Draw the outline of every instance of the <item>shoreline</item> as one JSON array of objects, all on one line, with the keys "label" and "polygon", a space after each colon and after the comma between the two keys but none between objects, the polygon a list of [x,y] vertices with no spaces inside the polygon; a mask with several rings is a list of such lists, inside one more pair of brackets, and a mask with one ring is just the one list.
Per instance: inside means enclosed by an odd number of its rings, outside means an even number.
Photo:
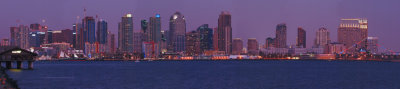
[{"label": "shoreline", "polygon": [[139,61],[137,62],[144,61],[366,61],[383,62],[400,62],[400,60],[399,59],[383,60],[359,60],[343,59],[227,59],[221,60],[205,59],[186,60],[169,59],[150,60],[146,60],[142,59],[138,60],[134,60],[130,59],[131,60],[123,59],[115,59],[113,60],[37,60],[40,61],[130,61],[134,62]]}]

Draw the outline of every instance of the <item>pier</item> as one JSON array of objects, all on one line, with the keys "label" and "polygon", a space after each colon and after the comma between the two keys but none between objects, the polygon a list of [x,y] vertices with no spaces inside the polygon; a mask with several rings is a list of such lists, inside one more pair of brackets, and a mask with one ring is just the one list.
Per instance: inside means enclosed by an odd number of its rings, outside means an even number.
[{"label": "pier", "polygon": [[9,49],[3,50],[0,54],[0,66],[4,66],[2,65],[5,64],[5,68],[10,69],[12,69],[12,64],[15,63],[16,63],[16,69],[23,69],[23,64],[25,61],[28,65],[28,68],[26,69],[33,69],[33,64],[34,60],[37,55],[37,54],[18,47],[14,47]]}]

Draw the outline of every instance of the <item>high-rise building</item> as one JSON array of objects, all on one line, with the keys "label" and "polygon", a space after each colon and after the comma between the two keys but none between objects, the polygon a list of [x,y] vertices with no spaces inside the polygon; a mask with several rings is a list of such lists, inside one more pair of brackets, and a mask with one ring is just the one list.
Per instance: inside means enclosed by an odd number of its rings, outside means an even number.
[{"label": "high-rise building", "polygon": [[213,36],[213,47],[215,51],[216,51],[220,50],[218,48],[218,28],[213,28],[214,33]]},{"label": "high-rise building", "polygon": [[275,42],[276,48],[285,48],[288,46],[286,45],[287,39],[287,28],[285,23],[281,23],[283,24],[278,24],[276,28],[276,33]]},{"label": "high-rise building", "polygon": [[35,31],[31,31],[30,33],[29,31],[29,41],[30,47],[40,47],[40,45],[44,44],[46,40],[45,41],[46,36],[46,32]]},{"label": "high-rise building", "polygon": [[133,43],[134,45],[133,44],[134,48],[133,46],[134,52],[135,53],[141,53],[142,51],[142,47],[144,35],[142,31],[134,31],[133,41],[134,41]]},{"label": "high-rise building", "polygon": [[115,53],[116,52],[115,39],[115,34],[114,34],[110,32],[108,32],[107,39],[107,45],[109,48],[109,53]]},{"label": "high-rise building", "polygon": [[185,50],[185,54],[189,56],[197,56],[201,54],[200,45],[199,33],[195,31],[191,31],[191,32],[186,33],[186,36],[185,39],[186,37],[185,41],[186,39],[185,48],[186,46]]},{"label": "high-rise building", "polygon": [[249,38],[247,42],[247,46],[248,54],[251,55],[257,55],[259,53],[259,49],[258,40],[257,42],[256,38]]},{"label": "high-rise building", "polygon": [[368,53],[377,54],[379,53],[378,48],[378,37],[368,37],[367,40],[368,41],[367,46],[367,50],[370,52]]},{"label": "high-rise building", "polygon": [[[157,49],[156,47],[157,52],[160,52],[161,48],[160,50],[161,33],[161,19],[160,14],[156,14],[155,16],[151,17],[150,18],[150,19],[148,27],[149,30],[145,32],[148,32],[148,38],[146,39],[149,39],[148,42],[154,42],[155,44],[156,46],[157,44]],[[156,54],[156,58],[159,53],[154,53]]]},{"label": "high-rise building", "polygon": [[170,18],[169,24],[170,26],[170,38],[171,36],[169,43],[170,41],[169,45],[171,45],[173,53],[174,52],[183,52],[185,49],[185,40],[186,26],[186,22],[184,16],[179,12],[175,12]]},{"label": "high-rise building", "polygon": [[169,31],[167,31],[163,30],[162,32],[161,30],[161,34],[160,47],[161,51],[160,49],[161,53],[165,54],[164,53],[168,52],[168,43]]},{"label": "high-rise building", "polygon": [[85,17],[82,22],[83,24],[83,29],[84,37],[85,41],[83,42],[89,42],[90,44],[94,44],[96,41],[95,34],[96,36],[95,26],[96,22],[95,24],[95,19],[93,17],[87,16],[89,17]]},{"label": "high-rise building", "polygon": [[143,41],[147,42],[151,40],[149,39],[150,37],[149,38],[150,34],[148,26],[149,24],[147,20],[141,20],[141,31],[142,29],[141,33],[142,32],[144,36],[143,39]]},{"label": "high-rise building", "polygon": [[10,46],[10,42],[9,39],[1,39],[0,47],[1,46]]},{"label": "high-rise building", "polygon": [[[53,31],[51,30],[49,30],[45,33],[48,34],[47,42],[50,44],[51,43],[53,43]],[[83,44],[83,46],[84,46],[84,45]],[[83,48],[82,47],[82,49],[83,49]]]},{"label": "high-rise building", "polygon": [[265,47],[266,48],[275,47],[275,38],[268,37],[266,40]]},{"label": "high-rise building", "polygon": [[84,26],[80,23],[75,23],[77,24],[73,24],[73,42],[72,44],[75,49],[82,50],[84,49],[84,45],[83,42],[84,44],[83,33],[83,27],[81,26]]},{"label": "high-rise building", "polygon": [[346,46],[347,50],[346,52],[349,53],[356,53],[360,51],[361,50],[366,50],[367,46],[368,28],[368,24],[367,19],[341,19],[341,22],[338,29],[338,42],[342,43]]},{"label": "high-rise building", "polygon": [[233,38],[232,49],[232,54],[235,55],[240,55],[242,53],[243,47],[243,41],[239,38],[235,38],[234,40]]},{"label": "high-rise building", "polygon": [[101,44],[106,44],[107,42],[108,27],[107,22],[105,20],[101,20],[97,22],[97,42],[99,42]]},{"label": "high-rise building", "polygon": [[132,48],[134,47],[133,40],[133,23],[132,14],[127,14],[120,19],[123,20],[119,23],[118,38],[118,50],[122,52],[129,52],[129,53],[133,52],[134,49]]},{"label": "high-rise building", "polygon": [[213,31],[212,29],[208,27],[208,24],[205,24],[201,25],[201,26],[197,28],[197,32],[199,32],[200,42],[200,48],[202,52],[206,51],[213,50]]},{"label": "high-rise building", "polygon": [[231,14],[229,12],[225,11],[224,11],[219,15],[218,22],[218,47],[219,51],[223,51],[227,54],[231,54],[232,50],[232,35],[231,18]]},{"label": "high-rise building", "polygon": [[[40,42],[36,42],[40,45],[43,44],[48,43],[47,40],[48,34],[46,34],[47,30],[48,30],[47,26],[44,26],[40,24],[36,23],[32,24],[30,24],[30,32],[32,32],[39,33],[40,34],[42,35],[41,38],[35,39]],[[41,34],[41,33],[45,33],[43,34]]]},{"label": "high-rise building", "polygon": [[298,32],[297,36],[296,45],[297,47],[306,48],[306,32],[303,28],[299,27],[297,32]]},{"label": "high-rise building", "polygon": [[316,33],[316,38],[314,44],[315,42],[314,47],[317,48],[323,48],[330,43],[330,37],[329,32],[326,28],[322,27],[321,29],[320,27]]},{"label": "high-rise building", "polygon": [[29,27],[27,26],[21,25],[18,27],[11,27],[10,30],[11,45],[13,46],[17,46],[23,49],[27,49],[31,48],[29,46]]}]

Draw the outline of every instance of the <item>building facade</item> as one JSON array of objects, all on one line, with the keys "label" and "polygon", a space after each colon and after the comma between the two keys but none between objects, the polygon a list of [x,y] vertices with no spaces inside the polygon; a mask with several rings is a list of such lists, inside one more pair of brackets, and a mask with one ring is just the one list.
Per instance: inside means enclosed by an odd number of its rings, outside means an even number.
[{"label": "building facade", "polygon": [[199,33],[196,31],[193,31],[186,33],[186,37],[185,37],[186,39],[185,48],[186,46],[185,50],[185,54],[188,56],[197,56],[201,54],[200,46],[200,42]]},{"label": "building facade", "polygon": [[244,52],[242,52],[243,48],[243,41],[239,38],[235,38],[234,40],[233,38],[232,50],[232,54],[235,55],[240,55],[240,54]]},{"label": "building facade", "polygon": [[322,47],[322,48],[330,43],[330,36],[329,31],[325,28],[322,27],[321,29],[320,27],[316,33],[316,38],[314,44],[315,42],[314,46],[315,48],[318,47]]},{"label": "building facade", "polygon": [[217,29],[218,33],[217,32],[218,36],[218,50],[221,51],[225,51],[226,54],[231,54],[232,50],[232,33],[231,18],[231,14],[229,12],[225,11],[224,11],[219,15],[218,22],[218,31]]},{"label": "building facade", "polygon": [[96,39],[97,37],[97,42],[99,42],[101,44],[106,44],[107,42],[108,28],[107,22],[105,20],[101,20],[97,22],[97,34]]},{"label": "building facade", "polygon": [[179,12],[175,12],[170,18],[169,24],[170,28],[170,34],[169,32],[170,38],[169,44],[171,48],[172,46],[172,51],[175,52],[183,52],[185,49],[185,40],[186,26],[186,22],[184,16]]},{"label": "building facade", "polygon": [[287,39],[287,29],[286,24],[282,23],[283,24],[278,24],[276,28],[276,33],[275,42],[276,48],[285,48],[288,46],[286,45]]},{"label": "building facade", "polygon": [[377,54],[379,53],[378,46],[379,46],[378,41],[378,37],[368,37],[367,40],[368,41],[367,46],[367,50],[370,52],[368,53]]},{"label": "building facade", "polygon": [[118,38],[118,51],[126,53],[132,53],[133,51],[134,44],[133,43],[133,23],[132,14],[127,14],[121,18],[121,22],[119,23]]},{"label": "building facade", "polygon": [[368,27],[368,24],[367,19],[341,19],[341,22],[338,29],[338,42],[344,44],[348,50],[346,52],[351,54],[352,53],[357,53],[361,50],[366,50],[367,48]]},{"label": "building facade", "polygon": [[297,31],[297,36],[296,45],[297,47],[306,48],[306,32],[303,28],[299,27]]},{"label": "building facade", "polygon": [[213,31],[212,29],[208,27],[208,24],[205,24],[201,25],[201,26],[197,28],[197,32],[199,32],[200,42],[200,47],[202,52],[210,50],[213,50]]},{"label": "building facade", "polygon": [[27,49],[31,48],[29,46],[29,27],[27,26],[21,25],[17,27],[11,27],[10,30],[11,45],[13,46],[17,46],[23,49]]}]

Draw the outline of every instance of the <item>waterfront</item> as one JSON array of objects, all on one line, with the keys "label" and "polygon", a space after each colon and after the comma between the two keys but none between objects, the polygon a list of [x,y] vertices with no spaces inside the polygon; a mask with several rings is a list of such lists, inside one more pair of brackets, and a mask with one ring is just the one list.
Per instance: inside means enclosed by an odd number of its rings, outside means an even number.
[{"label": "waterfront", "polygon": [[363,89],[370,88],[381,89],[400,88],[397,83],[400,82],[400,71],[397,69],[400,68],[400,63],[394,62],[362,61],[343,61],[295,60],[236,60],[234,61],[143,61],[139,62],[129,61],[38,61],[34,63],[36,69],[32,70],[8,71],[10,77],[16,79],[20,88],[25,89],[45,89],[74,89],[78,88],[83,89],[101,89],[105,88],[120,89],[132,88],[139,89],[156,89],[161,88],[178,89],[199,88],[203,89],[216,88],[225,88],[229,89],[236,88],[248,88],[252,89],[261,88],[291,88],[289,89],[298,88],[307,89],[312,88],[323,89],[330,88],[351,89],[358,88]]}]

